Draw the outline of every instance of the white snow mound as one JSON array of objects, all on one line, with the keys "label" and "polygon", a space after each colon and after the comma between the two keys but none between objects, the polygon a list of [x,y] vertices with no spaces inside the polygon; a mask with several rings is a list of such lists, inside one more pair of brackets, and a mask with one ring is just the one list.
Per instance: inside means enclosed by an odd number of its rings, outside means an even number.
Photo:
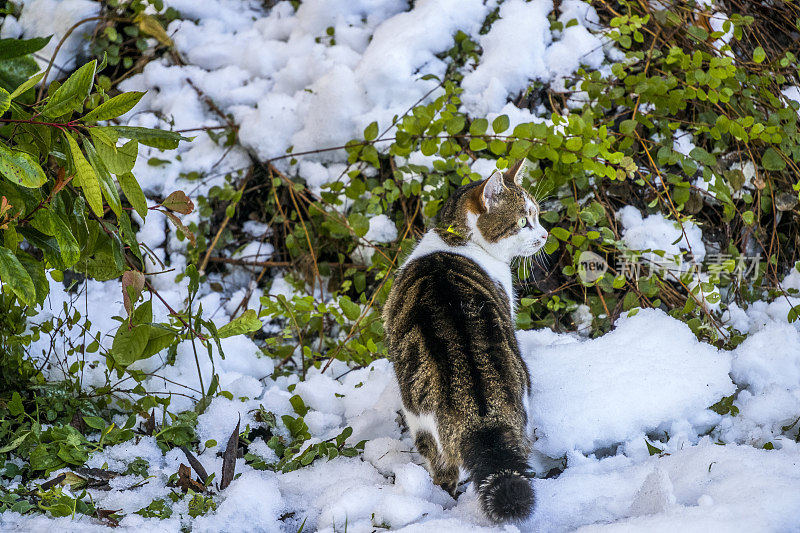
[{"label": "white snow mound", "polygon": [[706,408],[736,391],[730,378],[731,356],[697,340],[688,327],[660,310],[642,309],[635,315],[618,319],[615,330],[597,339],[578,341],[564,335],[565,343],[553,344],[552,339],[540,339],[539,331],[519,331],[520,348],[532,374],[532,415],[538,438],[535,447],[546,455],[557,457],[575,449],[585,453],[633,439],[664,424],[686,420],[694,424],[706,423],[711,413]]}]

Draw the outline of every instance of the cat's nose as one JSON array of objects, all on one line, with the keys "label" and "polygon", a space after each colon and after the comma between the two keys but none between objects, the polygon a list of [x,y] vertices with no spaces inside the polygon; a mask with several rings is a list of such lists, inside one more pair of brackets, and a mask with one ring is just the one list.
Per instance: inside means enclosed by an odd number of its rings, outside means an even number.
[{"label": "cat's nose", "polygon": [[540,235],[540,237],[542,241],[546,241],[549,235],[547,231],[543,231]]}]

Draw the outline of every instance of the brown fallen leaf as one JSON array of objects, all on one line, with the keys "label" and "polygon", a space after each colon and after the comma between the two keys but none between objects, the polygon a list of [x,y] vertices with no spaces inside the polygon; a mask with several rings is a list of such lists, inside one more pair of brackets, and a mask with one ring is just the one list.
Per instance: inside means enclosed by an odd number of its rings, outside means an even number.
[{"label": "brown fallen leaf", "polygon": [[193,479],[191,475],[191,471],[190,467],[182,463],[181,463],[178,470],[178,480],[176,484],[184,493],[191,489],[196,492],[205,492],[206,488],[203,484]]},{"label": "brown fallen leaf", "polygon": [[119,524],[118,517],[117,513],[121,512],[122,509],[111,510],[105,509],[97,509],[96,513],[96,517],[101,521],[105,522],[107,526],[113,527],[117,527]]},{"label": "brown fallen leaf", "polygon": [[229,486],[232,481],[235,474],[235,463],[237,455],[240,424],[240,417],[234,430],[228,439],[223,458],[222,472],[220,484],[220,490],[223,490]]},{"label": "brown fallen leaf", "polygon": [[148,436],[152,436],[155,430],[156,424],[154,414],[154,410],[151,410],[151,412],[144,424],[144,431]]},{"label": "brown fallen leaf", "polygon": [[41,490],[46,491],[55,486],[61,483],[66,477],[66,473],[63,473],[41,484],[40,487]]},{"label": "brown fallen leaf", "polygon": [[186,446],[180,446],[180,448],[184,453],[191,466],[195,471],[198,475],[201,481],[205,483],[208,477],[208,475],[205,469],[198,459],[196,458]]}]

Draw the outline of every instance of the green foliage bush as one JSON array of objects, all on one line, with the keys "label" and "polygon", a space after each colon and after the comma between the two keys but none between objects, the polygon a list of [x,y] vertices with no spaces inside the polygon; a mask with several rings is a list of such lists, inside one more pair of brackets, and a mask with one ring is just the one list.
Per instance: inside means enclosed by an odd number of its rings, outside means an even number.
[{"label": "green foliage bush", "polygon": [[[168,398],[149,394],[141,384],[148,376],[130,366],[165,350],[174,359],[178,342],[191,341],[196,358],[222,353],[221,338],[250,334],[275,361],[274,377],[327,369],[334,359],[358,368],[386,355],[380,312],[394,273],[455,188],[483,177],[470,170],[475,160],[487,160],[503,170],[524,157],[530,164],[525,183],[543,202],[543,221],[551,233],[545,248],[546,264],[518,264],[518,326],[576,330],[575,310],[582,304],[590,308],[592,336],[607,332],[621,312],[655,306],[686,322],[701,339],[729,349],[745,337],[722,322],[714,307],[786,295],[779,282],[797,263],[800,138],[796,103],[789,104],[780,89],[799,82],[793,36],[800,26],[790,10],[777,6],[769,22],[734,3],[721,31],[713,31],[701,7],[663,1],[664,9],[625,0],[596,5],[607,35],[625,55],[609,71],[580,70],[560,93],[535,81],[515,102],[548,109],[549,120],[512,125],[509,116],[469,117],[461,109],[461,68],[480,60],[480,46],[461,31],[444,54],[450,66],[434,90],[384,130],[374,121],[359,138],[335,149],[347,155],[347,169],[318,194],[310,189],[296,166],[301,155],[288,151],[289,173],[276,167],[277,160],[256,162],[197,200],[201,222],[186,228],[179,216],[193,211],[193,201],[177,190],[150,208],[132,173],[140,144],[167,150],[186,140],[177,133],[118,125],[114,120],[137,104],[142,93],[118,93],[115,84],[155,55],[143,56],[145,36],[156,37],[158,54],[172,46],[162,27],[178,14],[168,11],[149,18],[143,10],[156,1],[108,2],[91,47],[96,59],[38,95],[35,86],[43,77],[30,55],[45,45],[48,39],[0,40],[0,230],[0,280],[0,455],[3,478],[36,479],[64,466],[81,466],[91,452],[140,434],[152,435],[163,450],[199,445],[193,427],[214,396],[233,397],[220,388],[218,375],[200,376],[199,400],[194,411],[170,413]],[[273,259],[296,294],[287,298],[264,289],[259,310],[248,310],[220,329],[207,319],[197,301],[201,285],[228,267],[209,260],[212,251],[241,244],[236,228],[254,216],[272,227]],[[698,284],[691,272],[629,279],[616,268],[617,259],[631,253],[622,241],[617,212],[628,204],[645,213],[661,213],[680,225],[699,223],[706,239],[728,258]],[[350,427],[328,441],[310,444],[303,399],[291,398],[296,416],[278,417],[262,408],[255,417],[260,425],[234,436],[234,446],[262,437],[278,458],[271,462],[248,451],[244,458],[253,468],[287,472],[326,458],[358,455],[365,443],[349,444]],[[189,299],[163,323],[153,322],[153,289],[142,270],[148,251],[137,243],[132,211],[141,216],[165,216],[188,241],[188,266],[178,279],[189,286]],[[72,308],[39,325],[32,320],[49,289],[53,281],[121,279],[126,312],[107,351],[88,318]],[[90,391],[81,386],[81,362],[68,369],[66,383],[45,383],[43,363],[27,354],[30,342],[68,327],[84,328],[88,342],[69,347],[70,354],[101,352],[106,359],[108,383]],[[46,490],[0,491],[0,509],[67,515],[99,512],[82,496],[70,496],[56,486]],[[214,498],[190,491],[154,501],[137,512],[142,516],[168,518],[176,501],[187,498],[192,516],[214,511]],[[399,238],[384,245],[365,241],[371,217],[385,213],[395,224]],[[578,276],[582,252],[598,253],[610,267],[602,277],[589,283]],[[765,257],[754,277],[738,280],[731,275],[739,259],[755,250]],[[676,130],[691,134],[694,147],[687,155],[674,149]],[[210,134],[222,146],[237,144],[235,127]],[[737,414],[731,395],[711,407],[721,414]],[[408,162],[416,151],[432,159],[432,168]],[[747,183],[741,167],[751,162],[756,177]],[[128,419],[121,428],[109,423],[119,413]],[[111,376],[135,382],[123,391]],[[273,328],[271,336],[259,332],[265,318]],[[773,35],[768,46],[757,39],[766,30]],[[137,424],[134,414],[147,415],[147,428]],[[256,280],[269,280],[266,263]],[[485,31],[497,16],[497,9],[486,19]],[[26,466],[17,468],[11,457],[23,458]],[[787,318],[796,320],[800,310],[794,307]],[[554,32],[565,26],[552,17]]]}]

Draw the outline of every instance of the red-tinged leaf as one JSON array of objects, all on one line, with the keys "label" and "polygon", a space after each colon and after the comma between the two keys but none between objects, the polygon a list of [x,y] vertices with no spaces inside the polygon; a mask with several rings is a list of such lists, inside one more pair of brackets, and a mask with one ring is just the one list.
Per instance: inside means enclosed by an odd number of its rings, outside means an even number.
[{"label": "red-tinged leaf", "polygon": [[193,246],[196,246],[196,239],[194,235],[182,222],[175,214],[170,212],[166,210],[158,210],[164,213],[177,229],[183,233],[186,238],[190,241]]},{"label": "red-tinged leaf", "polygon": [[139,298],[144,288],[145,279],[143,273],[133,270],[129,270],[124,273],[122,277],[123,304],[129,317],[133,311],[134,305]]},{"label": "red-tinged leaf", "polygon": [[179,190],[171,193],[167,197],[162,203],[161,205],[167,209],[186,215],[190,214],[194,209],[194,205],[192,201],[184,192]]}]

